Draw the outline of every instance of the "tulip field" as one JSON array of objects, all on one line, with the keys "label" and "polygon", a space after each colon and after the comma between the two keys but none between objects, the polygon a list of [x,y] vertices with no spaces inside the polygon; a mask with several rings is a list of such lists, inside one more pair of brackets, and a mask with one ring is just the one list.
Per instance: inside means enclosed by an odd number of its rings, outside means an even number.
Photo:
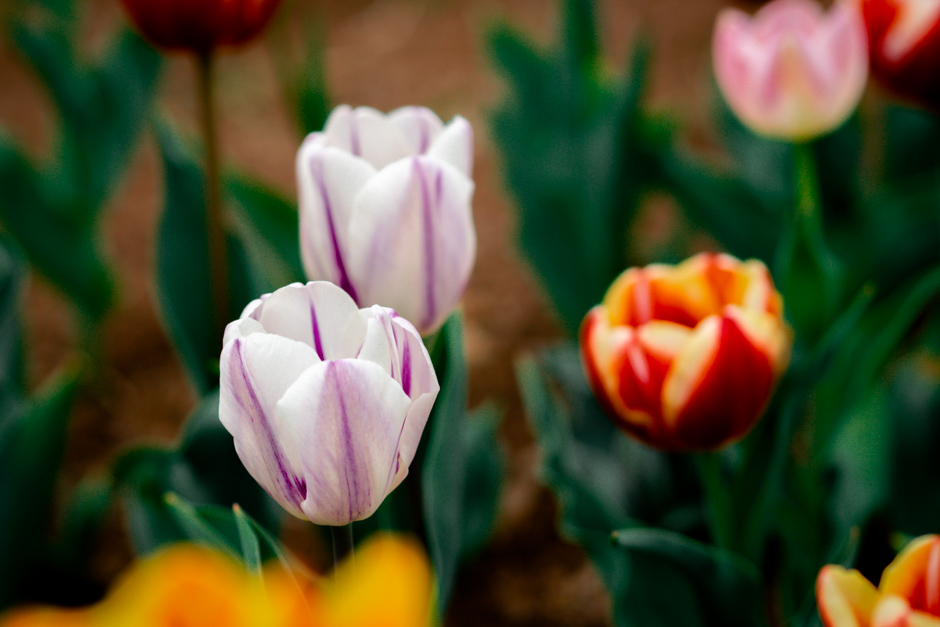
[{"label": "tulip field", "polygon": [[470,627],[940,627],[940,0],[10,0],[0,10],[0,627]]}]

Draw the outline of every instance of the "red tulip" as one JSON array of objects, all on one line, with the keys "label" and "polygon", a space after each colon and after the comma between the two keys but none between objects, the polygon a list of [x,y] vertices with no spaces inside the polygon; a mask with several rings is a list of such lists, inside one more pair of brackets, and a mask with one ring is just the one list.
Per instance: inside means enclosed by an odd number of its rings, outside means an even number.
[{"label": "red tulip", "polygon": [[888,87],[900,94],[934,107],[940,107],[940,2],[919,0],[860,0],[865,21],[869,36],[872,73]]},{"label": "red tulip", "polygon": [[610,287],[602,304],[590,311],[582,325],[580,343],[583,363],[593,390],[620,428],[655,448],[673,451],[697,451],[718,449],[744,437],[762,413],[789,358],[790,335],[782,317],[782,305],[766,267],[757,260],[742,262],[727,255],[700,254],[676,266],[656,265],[626,270]]},{"label": "red tulip", "polygon": [[141,33],[155,45],[164,49],[193,51],[199,53],[206,53],[220,46],[235,46],[246,42],[258,34],[266,24],[281,0],[122,0],[123,5]]}]

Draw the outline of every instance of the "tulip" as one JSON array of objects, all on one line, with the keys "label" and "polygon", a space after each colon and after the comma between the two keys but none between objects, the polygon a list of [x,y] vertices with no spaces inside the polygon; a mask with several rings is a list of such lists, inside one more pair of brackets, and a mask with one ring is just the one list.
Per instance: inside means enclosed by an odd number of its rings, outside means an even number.
[{"label": "tulip", "polygon": [[827,565],[819,573],[816,590],[819,612],[825,627],[940,627],[940,536],[931,535],[912,540],[884,571],[878,589],[857,571],[834,565]]},{"label": "tulip", "polygon": [[157,47],[174,50],[186,50],[204,54],[220,46],[233,46],[242,44],[256,36],[268,22],[281,0],[122,0],[125,9],[141,33]]},{"label": "tulip", "polygon": [[860,0],[862,9],[870,40],[872,73],[883,83],[898,93],[936,108],[940,106],[940,2],[933,0]]},{"label": "tulip", "polygon": [[835,129],[844,122],[857,106],[867,81],[868,69],[867,35],[862,17],[855,7],[843,2],[837,3],[826,13],[812,0],[775,0],[764,7],[751,18],[737,9],[723,9],[717,20],[713,40],[713,63],[718,84],[725,98],[738,118],[755,133],[772,138],[795,142],[806,141]]},{"label": "tulip", "polygon": [[17,609],[0,619],[0,627],[164,627],[224,625],[228,627],[373,627],[380,624],[389,627],[412,627],[428,625],[432,609],[433,579],[427,557],[417,543],[394,536],[380,534],[366,541],[359,551],[354,566],[345,562],[330,579],[312,580],[303,573],[287,571],[279,565],[266,565],[261,578],[256,577],[226,555],[204,547],[185,544],[174,545],[132,565],[102,602],[88,608],[68,609],[46,607]]},{"label": "tulip", "polygon": [[288,285],[249,304],[240,318],[226,327],[221,358],[220,420],[233,436],[237,453],[252,476],[287,512],[320,525],[340,526],[370,516],[407,474],[439,387],[428,353],[416,329],[392,310],[377,306],[360,310],[344,290],[327,282]]},{"label": "tulip", "polygon": [[590,311],[581,326],[580,347],[585,371],[596,396],[621,429],[651,446],[668,451],[694,451],[715,450],[742,438],[758,420],[789,358],[790,336],[783,320],[781,301],[766,267],[757,260],[742,262],[728,255],[700,254],[676,266],[656,265],[626,270],[610,287],[602,303]]},{"label": "tulip", "polygon": [[300,237],[303,262],[309,280],[328,280],[344,288],[362,307],[381,302],[415,324],[423,335],[439,329],[463,294],[475,261],[476,243],[471,204],[474,185],[471,177],[474,138],[469,123],[459,115],[445,127],[435,114],[425,108],[407,107],[384,115],[372,109],[340,106],[331,113],[322,132],[309,134],[299,150],[296,163],[300,203]]}]

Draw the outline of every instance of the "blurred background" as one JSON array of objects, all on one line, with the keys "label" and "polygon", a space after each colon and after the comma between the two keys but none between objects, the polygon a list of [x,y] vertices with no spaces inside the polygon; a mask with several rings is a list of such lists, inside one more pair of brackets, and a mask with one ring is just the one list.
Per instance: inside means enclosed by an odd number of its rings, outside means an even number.
[{"label": "blurred background", "polygon": [[[267,33],[246,47],[219,55],[217,82],[223,162],[252,174],[289,197],[295,198],[294,159],[301,137],[278,79],[277,51],[292,39],[309,37],[322,43],[324,77],[333,104],[369,105],[385,112],[409,103],[430,107],[445,121],[459,113],[471,122],[476,133],[474,216],[480,245],[476,265],[464,302],[471,407],[488,399],[505,409],[501,432],[509,451],[509,470],[500,503],[497,530],[488,547],[458,575],[447,625],[608,625],[610,608],[604,586],[582,550],[558,538],[553,496],[536,481],[537,449],[525,421],[513,371],[514,358],[562,336],[547,300],[516,247],[514,212],[501,172],[488,118],[507,91],[486,48],[484,35],[496,19],[508,21],[544,45],[553,40],[559,16],[556,3],[543,0],[294,0],[283,3]],[[102,329],[107,386],[83,390],[75,405],[58,493],[69,493],[81,477],[103,470],[115,451],[132,442],[172,439],[196,402],[160,321],[153,291],[155,227],[162,207],[162,185],[158,149],[149,130],[132,154],[129,169],[103,213],[105,254],[116,264],[120,298]],[[646,107],[681,118],[694,144],[710,147],[708,129],[714,95],[710,66],[710,41],[716,13],[728,3],[717,0],[602,0],[597,3],[602,44],[621,74],[632,45],[641,34],[653,44]],[[7,29],[0,29],[0,125],[34,158],[51,152],[56,123],[48,93],[9,40]],[[29,387],[46,379],[73,354],[80,336],[67,302],[41,278],[30,275],[23,309]],[[158,108],[188,135],[198,135],[195,63],[186,55],[169,55],[158,83]],[[88,51],[94,53],[126,19],[117,0],[83,0],[82,20],[74,25]],[[93,577],[104,585],[132,558],[119,516],[113,512],[93,554]],[[644,201],[634,238],[639,249],[673,227],[676,212],[670,201],[654,196]],[[314,565],[325,560],[326,550],[303,524],[289,520],[286,542]],[[3,20],[17,8],[8,0],[0,10]],[[752,9],[760,3],[738,3]]]}]

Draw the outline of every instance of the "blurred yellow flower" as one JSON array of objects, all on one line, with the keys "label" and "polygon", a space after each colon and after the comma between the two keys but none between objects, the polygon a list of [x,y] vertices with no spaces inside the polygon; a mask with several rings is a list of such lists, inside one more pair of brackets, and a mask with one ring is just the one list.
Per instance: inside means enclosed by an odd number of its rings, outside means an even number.
[{"label": "blurred yellow flower", "polygon": [[185,544],[175,545],[133,565],[117,583],[106,598],[95,606],[76,610],[43,607],[18,609],[0,618],[0,627],[197,627],[221,625],[228,627],[427,627],[432,619],[433,576],[427,558],[421,548],[412,541],[386,535],[368,540],[357,552],[355,558],[342,565],[331,577],[316,580],[284,570],[280,565],[266,567],[260,579],[248,572],[238,563],[222,553],[200,546]]}]

